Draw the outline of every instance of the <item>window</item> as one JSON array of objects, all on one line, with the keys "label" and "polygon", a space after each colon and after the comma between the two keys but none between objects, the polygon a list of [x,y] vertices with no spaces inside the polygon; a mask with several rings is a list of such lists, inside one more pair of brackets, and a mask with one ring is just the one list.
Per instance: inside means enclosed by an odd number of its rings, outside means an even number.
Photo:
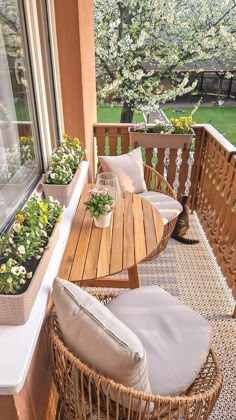
[{"label": "window", "polygon": [[21,206],[32,191],[40,178],[42,171],[46,169],[51,152],[56,147],[59,136],[57,107],[52,67],[53,63],[48,34],[49,30],[48,23],[49,16],[45,2],[40,3],[35,0],[0,0],[0,230],[6,228],[17,208]]},{"label": "window", "polygon": [[17,0],[0,0],[0,229],[6,223],[27,194],[27,192],[37,179],[41,171],[41,161],[38,144],[38,138],[35,121],[36,117],[33,107],[33,96],[30,90],[29,76],[26,65],[25,54],[25,45],[23,45],[22,29],[17,6]]}]

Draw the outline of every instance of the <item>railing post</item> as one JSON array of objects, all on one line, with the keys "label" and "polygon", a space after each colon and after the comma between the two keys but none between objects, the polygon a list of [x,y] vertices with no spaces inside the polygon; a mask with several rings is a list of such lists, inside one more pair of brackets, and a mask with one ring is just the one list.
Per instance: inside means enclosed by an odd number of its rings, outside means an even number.
[{"label": "railing post", "polygon": [[202,159],[204,143],[205,135],[205,131],[204,127],[201,127],[201,132],[199,127],[198,126],[197,131],[195,149],[195,153],[194,160],[196,163],[195,176],[192,183],[193,185],[192,193],[191,206],[191,214],[195,210],[197,194],[198,184],[200,177]]}]

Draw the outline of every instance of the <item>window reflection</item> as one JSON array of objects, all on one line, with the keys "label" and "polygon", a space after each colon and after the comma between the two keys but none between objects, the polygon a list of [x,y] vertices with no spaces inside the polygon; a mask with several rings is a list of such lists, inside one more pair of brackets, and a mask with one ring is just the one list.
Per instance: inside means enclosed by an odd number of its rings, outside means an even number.
[{"label": "window reflection", "polygon": [[0,0],[0,229],[19,205],[26,192],[39,173],[39,161],[32,119],[32,111],[30,105],[30,94],[28,84],[28,79],[23,49],[21,27],[18,12],[16,0]]}]

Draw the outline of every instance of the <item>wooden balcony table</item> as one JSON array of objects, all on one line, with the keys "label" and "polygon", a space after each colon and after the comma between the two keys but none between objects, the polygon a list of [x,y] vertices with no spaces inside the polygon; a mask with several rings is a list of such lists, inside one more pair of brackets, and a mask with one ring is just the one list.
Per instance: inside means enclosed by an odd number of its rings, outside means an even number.
[{"label": "wooden balcony table", "polygon": [[[135,288],[139,287],[139,282],[137,264],[153,253],[158,246],[162,238],[163,232],[163,223],[159,212],[146,201],[134,194],[127,192],[117,201],[113,211],[111,222],[109,227],[103,229],[95,227],[89,212],[85,208],[83,202],[88,200],[89,196],[89,190],[94,186],[90,184],[85,184],[76,212],[58,274],[59,277],[75,282],[83,286],[103,287],[126,288]],[[124,270],[128,270],[128,278],[106,278]]]}]

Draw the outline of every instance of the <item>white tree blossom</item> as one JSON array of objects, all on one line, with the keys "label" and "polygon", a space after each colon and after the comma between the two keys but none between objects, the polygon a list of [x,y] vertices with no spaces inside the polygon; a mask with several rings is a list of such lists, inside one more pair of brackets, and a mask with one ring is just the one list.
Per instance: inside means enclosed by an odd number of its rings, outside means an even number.
[{"label": "white tree blossom", "polygon": [[[146,110],[155,108],[161,102],[171,100],[192,90],[196,84],[189,85],[188,75],[183,76],[180,72],[172,71],[177,68],[182,68],[186,63],[195,65],[195,61],[201,61],[223,59],[226,65],[236,66],[236,0],[230,0],[99,0],[95,0],[95,22],[96,60],[98,84],[98,94],[103,98],[122,99],[123,105],[122,122],[131,122],[134,109]],[[169,89],[164,89],[163,83],[166,78],[171,79],[171,85]]]}]

